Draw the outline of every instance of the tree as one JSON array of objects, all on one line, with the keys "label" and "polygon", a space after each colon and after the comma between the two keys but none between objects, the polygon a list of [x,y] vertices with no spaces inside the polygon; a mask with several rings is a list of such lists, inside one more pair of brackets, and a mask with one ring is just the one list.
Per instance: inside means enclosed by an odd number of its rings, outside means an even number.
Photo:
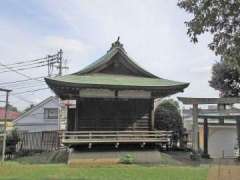
[{"label": "tree", "polygon": [[27,112],[28,111],[34,107],[34,105],[32,103],[30,106],[26,107],[23,111],[23,113]]},{"label": "tree", "polygon": [[[14,106],[10,104],[8,104],[8,110],[11,111],[18,112],[18,111],[17,107]],[[6,108],[4,107],[6,106],[2,107],[2,108]]]},{"label": "tree", "polygon": [[171,99],[166,99],[168,100],[163,100],[157,108],[155,112],[155,114],[156,128],[160,130],[168,130],[179,131],[179,130],[182,126],[182,120],[179,108],[179,103]]},{"label": "tree", "polygon": [[234,67],[225,62],[226,61],[221,60],[221,61],[214,64],[212,68],[212,76],[210,81],[209,82],[210,86],[214,88],[216,90],[220,91],[220,96],[223,97],[238,97],[240,94],[240,75],[238,70]]},{"label": "tree", "polygon": [[8,104],[8,110],[11,111],[18,112],[18,111],[17,107],[14,106],[10,104]]},{"label": "tree", "polygon": [[182,116],[181,118],[180,110],[178,102],[173,100],[174,99],[166,99],[168,100],[163,100],[157,108],[155,112],[155,125],[156,129],[160,130],[164,130],[173,131],[176,136],[175,135],[175,139],[176,141],[181,140],[180,138],[182,137],[183,129]]},{"label": "tree", "polygon": [[199,35],[207,32],[213,34],[213,41],[209,44],[209,48],[214,51],[216,55],[220,55],[222,59],[223,59],[231,63],[231,65],[237,65],[239,72],[240,70],[240,17],[240,0],[178,0],[178,6],[184,9],[188,12],[194,16],[190,21],[185,22],[187,27],[187,33],[191,39],[192,42],[197,43]]}]

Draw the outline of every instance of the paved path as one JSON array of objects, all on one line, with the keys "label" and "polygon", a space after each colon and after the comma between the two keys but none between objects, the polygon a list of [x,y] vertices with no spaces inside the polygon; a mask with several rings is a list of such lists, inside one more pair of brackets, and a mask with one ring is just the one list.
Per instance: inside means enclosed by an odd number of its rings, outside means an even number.
[{"label": "paved path", "polygon": [[219,161],[219,163],[211,166],[209,170],[208,179],[209,180],[240,180],[240,165],[237,164],[232,161],[223,160],[225,161]]}]

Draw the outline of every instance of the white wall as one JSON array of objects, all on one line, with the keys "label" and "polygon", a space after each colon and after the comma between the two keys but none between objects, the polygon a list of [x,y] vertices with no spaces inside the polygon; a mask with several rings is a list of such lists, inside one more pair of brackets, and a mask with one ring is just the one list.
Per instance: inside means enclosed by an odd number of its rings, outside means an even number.
[{"label": "white wall", "polygon": [[212,158],[221,158],[224,150],[224,156],[234,156],[234,146],[237,142],[237,136],[236,127],[234,126],[227,127],[225,126],[223,127],[209,127],[209,137],[208,141],[209,153]]},{"label": "white wall", "polygon": [[[224,156],[229,156],[233,157],[234,155],[234,146],[236,145],[237,141],[237,137],[236,126],[234,125],[228,125],[222,126],[218,125],[220,126],[209,126],[209,127],[208,148],[210,157],[215,158],[222,158],[223,154],[223,150],[224,152]],[[189,117],[184,119],[184,127],[191,131],[192,129],[192,117]],[[201,148],[202,150],[203,148],[203,144],[200,144]],[[203,120],[199,119],[200,122],[203,122],[201,121]]]},{"label": "white wall", "polygon": [[58,119],[44,119],[44,108],[59,108],[60,106],[57,98],[53,98],[52,100],[46,103],[41,105],[31,112],[30,113],[26,113],[26,116],[20,117],[15,123],[15,127],[20,130],[25,130],[31,132],[47,131],[54,130],[59,130]]}]

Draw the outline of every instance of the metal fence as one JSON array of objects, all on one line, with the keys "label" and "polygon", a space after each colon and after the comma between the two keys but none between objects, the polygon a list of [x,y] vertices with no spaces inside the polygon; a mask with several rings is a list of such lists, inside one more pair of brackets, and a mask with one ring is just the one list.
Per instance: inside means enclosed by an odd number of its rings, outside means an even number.
[{"label": "metal fence", "polygon": [[34,132],[21,132],[21,130],[18,134],[19,140],[17,144],[16,149],[17,152],[24,151],[53,151],[60,148],[60,136],[58,131],[52,131]]}]

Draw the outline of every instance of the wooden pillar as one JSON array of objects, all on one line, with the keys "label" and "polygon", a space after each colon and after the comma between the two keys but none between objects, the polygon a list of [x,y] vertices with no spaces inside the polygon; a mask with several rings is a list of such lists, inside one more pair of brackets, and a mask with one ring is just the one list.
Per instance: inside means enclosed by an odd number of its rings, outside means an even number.
[{"label": "wooden pillar", "polygon": [[69,131],[70,128],[69,123],[70,122],[69,117],[69,105],[67,105],[67,113],[66,117],[67,115],[66,120],[66,125],[65,130],[68,131]]},{"label": "wooden pillar", "polygon": [[192,146],[193,154],[192,158],[195,159],[199,159],[199,141],[198,130],[199,132],[198,127],[198,104],[193,104],[193,109],[192,114],[193,112],[192,116],[193,114],[193,120],[192,135]]},{"label": "wooden pillar", "polygon": [[204,125],[203,123],[204,127],[203,125],[204,131],[204,148],[202,156],[204,158],[210,158],[209,154],[208,153],[208,121],[206,117],[204,120]]},{"label": "wooden pillar", "polygon": [[[236,124],[237,136],[238,150],[240,151],[240,118],[237,118],[236,120]],[[237,158],[240,159],[240,157]],[[240,152],[238,153],[240,154]]]},{"label": "wooden pillar", "polygon": [[[224,104],[219,104],[218,103],[217,108],[219,111],[224,110],[226,109],[226,105]],[[224,125],[224,118],[222,117],[219,118],[219,123],[220,125]]]},{"label": "wooden pillar", "polygon": [[155,126],[155,112],[154,103],[154,99],[152,99],[151,104],[151,130],[154,130]]},{"label": "wooden pillar", "polygon": [[79,108],[79,102],[80,104],[79,99],[76,99],[76,105],[75,116],[74,129],[76,131],[78,131],[78,124],[79,118],[78,120]]}]

